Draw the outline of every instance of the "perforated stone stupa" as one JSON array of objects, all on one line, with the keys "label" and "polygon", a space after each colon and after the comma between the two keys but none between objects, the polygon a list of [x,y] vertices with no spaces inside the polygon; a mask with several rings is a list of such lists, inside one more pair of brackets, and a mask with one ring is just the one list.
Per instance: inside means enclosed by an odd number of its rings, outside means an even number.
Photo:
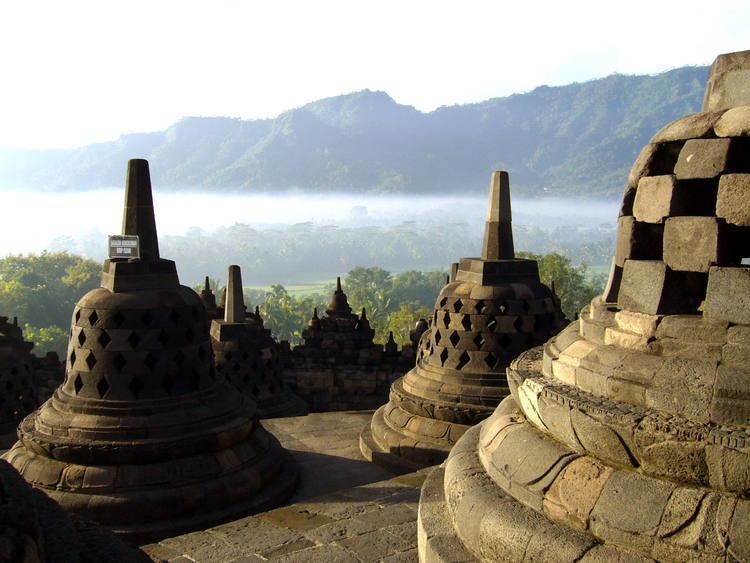
[{"label": "perforated stone stupa", "polygon": [[227,296],[223,320],[212,320],[210,331],[216,366],[217,374],[225,379],[241,392],[255,401],[260,418],[272,418],[286,416],[299,416],[307,414],[307,405],[303,400],[291,393],[284,383],[281,372],[282,366],[277,343],[271,336],[270,331],[263,326],[263,320],[258,312],[246,316],[242,286],[240,266],[232,265],[228,269]]},{"label": "perforated stone stupa", "polygon": [[17,439],[16,428],[21,420],[38,406],[38,399],[32,364],[33,359],[30,352],[33,347],[33,343],[25,341],[16,318],[12,322],[8,322],[8,317],[0,316],[0,448],[9,448]]},{"label": "perforated stone stupa", "polygon": [[507,370],[512,393],[483,424],[468,431],[456,445],[443,467],[435,469],[424,484],[419,511],[420,560],[435,561],[477,558],[490,561],[750,561],[750,269],[747,260],[750,255],[750,51],[718,56],[712,67],[702,111],[676,120],[659,131],[640,153],[629,176],[622,208],[613,267],[608,288],[581,311],[580,318],[544,345],[522,354]]},{"label": "perforated stone stupa", "polygon": [[144,160],[129,161],[122,234],[139,236],[140,259],[111,259],[104,262],[100,287],[84,295],[73,310],[65,381],[44,406],[24,419],[19,428],[20,441],[4,456],[30,484],[48,494],[65,509],[135,539],[159,537],[208,526],[241,514],[267,509],[283,501],[293,491],[297,469],[276,439],[260,425],[255,405],[215,373],[205,309],[195,291],[179,283],[174,262],[160,258],[154,216],[148,163]]},{"label": "perforated stone stupa", "polygon": [[394,471],[405,472],[443,461],[454,444],[468,428],[489,416],[509,391],[504,369],[518,353],[543,342],[562,327],[563,320],[558,301],[551,290],[540,282],[536,261],[515,258],[512,233],[509,182],[507,172],[494,172],[491,179],[488,216],[486,221],[482,256],[478,258],[463,258],[437,298],[430,328],[422,338],[414,368],[391,385],[389,402],[377,410],[370,425],[364,428],[360,438],[361,450],[366,457]]}]

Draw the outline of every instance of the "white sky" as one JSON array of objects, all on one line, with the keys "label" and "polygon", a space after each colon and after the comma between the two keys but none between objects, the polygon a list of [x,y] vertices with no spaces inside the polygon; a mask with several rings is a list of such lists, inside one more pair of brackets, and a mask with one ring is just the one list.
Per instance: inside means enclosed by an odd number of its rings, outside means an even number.
[{"label": "white sky", "polygon": [[556,85],[619,73],[652,73],[688,64],[709,64],[718,53],[750,48],[750,4],[747,0],[549,1],[520,0],[504,1],[276,0],[256,1],[133,0],[63,1],[7,0],[0,3],[0,147],[68,147],[116,138],[122,133],[163,129],[185,115],[224,115],[248,118],[267,117],[320,98],[363,89],[385,90],[399,102],[427,111],[442,105],[471,102],[528,90],[542,84]]}]

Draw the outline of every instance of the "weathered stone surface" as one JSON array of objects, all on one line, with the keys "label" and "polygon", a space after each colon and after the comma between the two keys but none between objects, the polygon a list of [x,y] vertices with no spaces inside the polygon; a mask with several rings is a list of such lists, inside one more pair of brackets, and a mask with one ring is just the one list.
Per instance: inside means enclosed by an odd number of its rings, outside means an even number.
[{"label": "weathered stone surface", "polygon": [[709,111],[691,114],[681,117],[670,123],[657,132],[651,140],[651,143],[660,143],[670,141],[684,140],[704,137],[711,133],[715,124],[723,112],[719,111]]},{"label": "weathered stone surface", "polygon": [[724,234],[720,224],[715,217],[672,217],[666,220],[664,232],[663,254],[664,262],[674,270],[697,272],[707,272],[711,266],[722,263],[726,258],[723,238]]},{"label": "weathered stone surface", "polygon": [[714,132],[719,137],[737,137],[750,136],[750,104],[742,106],[731,108],[724,112],[714,126]]},{"label": "weathered stone surface", "polygon": [[715,111],[750,104],[750,51],[741,51],[721,55],[717,57],[711,68],[703,102],[703,111]]},{"label": "weathered stone surface", "polygon": [[679,180],[715,178],[725,169],[729,159],[731,144],[731,139],[693,139],[686,142],[680,153],[675,169],[676,178]]},{"label": "weathered stone surface", "polygon": [[736,267],[732,268],[712,267],[709,272],[704,313],[707,319],[743,324],[750,324],[750,268]]},{"label": "weathered stone surface", "polygon": [[750,226],[750,174],[724,174],[720,179],[717,197],[716,210],[716,215],[725,219],[729,223],[740,226]]},{"label": "weathered stone surface", "polygon": [[554,520],[565,524],[573,528],[585,531],[588,526],[589,517],[604,487],[614,470],[588,457],[583,457],[575,460],[566,467],[559,478],[552,485],[545,495],[544,502],[544,513]]},{"label": "weathered stone surface", "polygon": [[664,175],[660,176],[654,176],[642,177],[639,182],[635,198],[633,213],[636,220],[651,223],[661,223],[671,215],[674,206],[675,190],[675,177],[671,175]]}]

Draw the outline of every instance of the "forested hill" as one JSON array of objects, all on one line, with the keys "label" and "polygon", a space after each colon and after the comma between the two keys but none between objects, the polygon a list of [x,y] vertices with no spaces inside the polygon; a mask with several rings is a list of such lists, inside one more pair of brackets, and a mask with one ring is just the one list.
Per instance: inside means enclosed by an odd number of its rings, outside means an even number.
[{"label": "forested hill", "polygon": [[443,107],[427,114],[397,103],[384,92],[363,91],[317,101],[266,120],[194,117],[184,119],[162,132],[126,135],[117,140],[70,150],[40,151],[0,149],[0,188],[79,189],[122,185],[126,159],[143,156],[151,161],[152,179],[161,188],[199,188],[253,192],[298,188],[312,192],[426,193],[484,192],[492,169],[509,169],[515,194],[614,195],[620,193],[629,168],[640,147],[662,126],[679,116],[699,110],[707,74],[707,67],[686,67],[651,76],[616,76],[559,87],[542,86],[529,92],[467,105]]}]

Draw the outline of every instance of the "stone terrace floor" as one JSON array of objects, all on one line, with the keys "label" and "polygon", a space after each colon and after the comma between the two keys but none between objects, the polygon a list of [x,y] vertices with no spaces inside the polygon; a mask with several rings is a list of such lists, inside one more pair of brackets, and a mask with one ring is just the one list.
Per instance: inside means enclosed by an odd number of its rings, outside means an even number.
[{"label": "stone terrace floor", "polygon": [[201,531],[170,538],[141,548],[155,560],[178,563],[199,562],[248,562],[264,560],[325,563],[375,561],[397,562],[418,561],[416,519],[420,488],[428,470],[397,477],[364,460],[359,451],[359,432],[372,416],[372,410],[312,414],[307,416],[264,420],[263,424],[294,456],[300,467],[300,484],[287,506]]}]

